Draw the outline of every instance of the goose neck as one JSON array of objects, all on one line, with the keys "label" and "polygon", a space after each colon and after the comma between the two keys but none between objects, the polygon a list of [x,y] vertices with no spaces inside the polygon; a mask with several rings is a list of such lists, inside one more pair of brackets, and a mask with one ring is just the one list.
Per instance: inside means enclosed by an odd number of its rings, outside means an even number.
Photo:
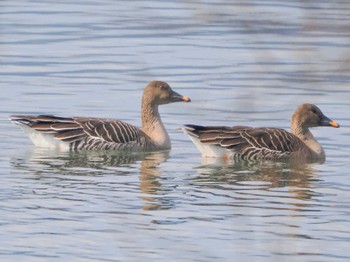
[{"label": "goose neck", "polygon": [[170,139],[164,126],[160,117],[158,109],[158,105],[147,101],[143,101],[142,106],[142,130],[148,135],[152,142],[157,148],[162,149],[169,149],[171,144]]},{"label": "goose neck", "polygon": [[320,159],[321,158],[325,158],[325,154],[324,150],[322,146],[315,138],[311,132],[308,127],[304,127],[300,125],[292,125],[291,129],[292,133],[302,140],[307,147],[308,147],[311,152],[311,157],[314,158]]}]

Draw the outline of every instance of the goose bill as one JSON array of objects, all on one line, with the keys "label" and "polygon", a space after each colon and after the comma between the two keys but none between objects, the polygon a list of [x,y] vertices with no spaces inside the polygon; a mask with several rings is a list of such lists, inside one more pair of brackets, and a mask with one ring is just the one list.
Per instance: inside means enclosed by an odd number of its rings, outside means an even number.
[{"label": "goose bill", "polygon": [[175,92],[174,91],[171,95],[171,101],[174,102],[178,102],[182,101],[185,102],[189,102],[192,100],[189,97],[185,96],[183,96]]},{"label": "goose bill", "polygon": [[335,128],[339,128],[340,127],[338,123],[332,120],[325,116],[324,116],[322,120],[322,126],[330,126]]}]

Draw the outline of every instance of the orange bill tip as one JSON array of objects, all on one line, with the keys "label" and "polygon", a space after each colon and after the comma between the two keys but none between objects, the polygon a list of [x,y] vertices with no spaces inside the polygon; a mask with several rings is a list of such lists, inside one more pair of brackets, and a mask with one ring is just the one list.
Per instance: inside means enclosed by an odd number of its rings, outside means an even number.
[{"label": "orange bill tip", "polygon": [[184,102],[191,102],[191,99],[189,97],[185,96],[183,96],[182,99]]},{"label": "orange bill tip", "polygon": [[337,128],[339,128],[340,127],[338,123],[334,121],[330,121],[329,123],[332,127]]}]

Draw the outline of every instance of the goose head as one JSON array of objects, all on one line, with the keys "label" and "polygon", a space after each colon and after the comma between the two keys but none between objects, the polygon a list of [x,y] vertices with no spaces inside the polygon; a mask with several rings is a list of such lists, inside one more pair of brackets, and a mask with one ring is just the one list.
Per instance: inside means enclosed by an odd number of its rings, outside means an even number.
[{"label": "goose head", "polygon": [[302,129],[306,129],[310,127],[327,126],[338,128],[340,127],[338,123],[332,120],[323,114],[322,112],[316,105],[312,104],[301,104],[296,110],[293,115],[292,120],[292,127],[295,126],[301,127]]},{"label": "goose head", "polygon": [[151,81],[147,86],[144,91],[143,99],[149,100],[150,103],[154,105],[159,105],[171,103],[176,102],[190,102],[191,100],[188,96],[183,96],[172,90],[170,86],[166,82],[160,81]]}]

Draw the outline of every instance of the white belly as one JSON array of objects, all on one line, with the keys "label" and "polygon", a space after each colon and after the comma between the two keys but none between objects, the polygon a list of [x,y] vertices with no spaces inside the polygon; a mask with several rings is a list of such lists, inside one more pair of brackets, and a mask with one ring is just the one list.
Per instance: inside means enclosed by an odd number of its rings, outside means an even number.
[{"label": "white belly", "polygon": [[34,144],[35,146],[40,147],[51,148],[58,149],[64,151],[70,150],[69,149],[69,143],[65,142],[63,142],[60,140],[55,138],[53,134],[40,132],[25,126],[21,125],[20,124],[21,127],[24,131],[29,137]]},{"label": "white belly", "polygon": [[192,136],[189,136],[192,141],[201,153],[203,157],[223,157],[228,158],[232,157],[233,153],[230,151],[226,149],[219,146],[214,145],[206,144],[201,143],[198,139]]}]

